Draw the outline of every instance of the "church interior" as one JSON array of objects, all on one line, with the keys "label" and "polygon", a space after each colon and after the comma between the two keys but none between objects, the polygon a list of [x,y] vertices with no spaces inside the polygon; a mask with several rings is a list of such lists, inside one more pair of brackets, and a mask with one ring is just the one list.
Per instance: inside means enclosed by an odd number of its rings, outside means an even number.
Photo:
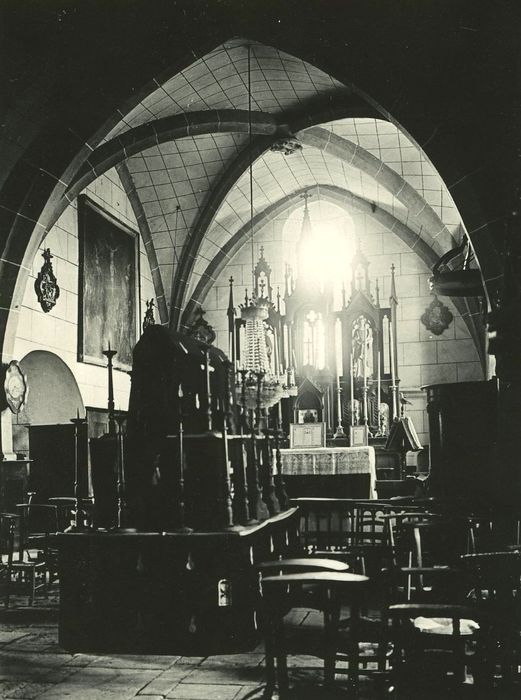
[{"label": "church interior", "polygon": [[0,595],[0,698],[107,699],[384,698],[519,698],[521,666],[521,343],[520,14],[516,2],[311,0],[45,1],[1,1],[0,244]]}]

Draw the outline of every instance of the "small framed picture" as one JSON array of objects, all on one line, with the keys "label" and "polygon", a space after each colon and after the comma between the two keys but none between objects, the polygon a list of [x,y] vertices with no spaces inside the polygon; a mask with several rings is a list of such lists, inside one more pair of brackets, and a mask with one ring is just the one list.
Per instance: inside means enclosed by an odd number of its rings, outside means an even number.
[{"label": "small framed picture", "polygon": [[350,426],[350,446],[368,446],[368,425],[360,425],[358,426]]},{"label": "small framed picture", "polygon": [[314,409],[298,409],[298,424],[318,423],[318,410]]},{"label": "small framed picture", "polygon": [[322,422],[319,423],[290,424],[290,448],[311,448],[324,447],[326,439],[326,424]]}]

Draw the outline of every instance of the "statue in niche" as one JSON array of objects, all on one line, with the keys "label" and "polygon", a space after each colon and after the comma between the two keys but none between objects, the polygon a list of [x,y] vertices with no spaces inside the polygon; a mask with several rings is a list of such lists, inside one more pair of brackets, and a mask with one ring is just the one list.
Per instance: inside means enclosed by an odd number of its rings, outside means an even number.
[{"label": "statue in niche", "polygon": [[354,378],[372,377],[373,369],[372,349],[373,343],[373,334],[372,327],[364,316],[360,316],[353,324],[352,337],[353,369]]}]

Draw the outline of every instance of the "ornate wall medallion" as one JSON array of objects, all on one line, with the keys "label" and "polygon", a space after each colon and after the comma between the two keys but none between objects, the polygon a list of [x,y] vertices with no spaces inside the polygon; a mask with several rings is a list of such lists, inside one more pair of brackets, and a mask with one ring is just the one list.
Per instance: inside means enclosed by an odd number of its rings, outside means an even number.
[{"label": "ornate wall medallion", "polygon": [[28,389],[26,379],[17,361],[11,361],[7,367],[5,373],[4,386],[5,398],[7,405],[14,414],[18,414],[26,399]]},{"label": "ornate wall medallion", "polygon": [[52,256],[49,247],[42,254],[44,259],[44,263],[35,281],[35,291],[39,302],[44,312],[49,312],[54,306],[60,294],[60,289],[53,271],[51,260]]},{"label": "ornate wall medallion", "polygon": [[434,298],[421,317],[421,321],[427,329],[436,335],[441,335],[449,326],[453,319],[453,315],[449,309],[443,303],[439,301],[438,297],[434,294]]}]

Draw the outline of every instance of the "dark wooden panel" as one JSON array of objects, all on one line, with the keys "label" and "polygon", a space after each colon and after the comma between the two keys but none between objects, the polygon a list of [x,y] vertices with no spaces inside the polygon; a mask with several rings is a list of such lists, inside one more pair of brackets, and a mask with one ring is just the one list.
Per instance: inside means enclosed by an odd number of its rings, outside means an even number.
[{"label": "dark wooden panel", "polygon": [[488,502],[490,497],[490,467],[497,437],[497,391],[495,381],[486,382],[468,382],[464,383],[431,385],[426,387],[429,424],[431,463],[431,475],[429,481],[430,492],[434,495],[452,498],[457,497],[466,497]]},{"label": "dark wooden panel", "polygon": [[[36,502],[45,502],[48,497],[74,496],[74,475],[75,453],[74,424],[58,424],[53,425],[29,426],[29,445],[30,455],[33,462],[29,482],[29,489],[36,492]],[[84,466],[79,471],[80,494],[86,497],[88,493],[87,450],[87,424],[80,426],[79,449],[79,464]]]},{"label": "dark wooden panel", "polygon": [[370,486],[370,474],[326,475],[283,475],[287,493],[290,498],[306,497],[313,498],[351,498],[366,499],[371,497]]}]

